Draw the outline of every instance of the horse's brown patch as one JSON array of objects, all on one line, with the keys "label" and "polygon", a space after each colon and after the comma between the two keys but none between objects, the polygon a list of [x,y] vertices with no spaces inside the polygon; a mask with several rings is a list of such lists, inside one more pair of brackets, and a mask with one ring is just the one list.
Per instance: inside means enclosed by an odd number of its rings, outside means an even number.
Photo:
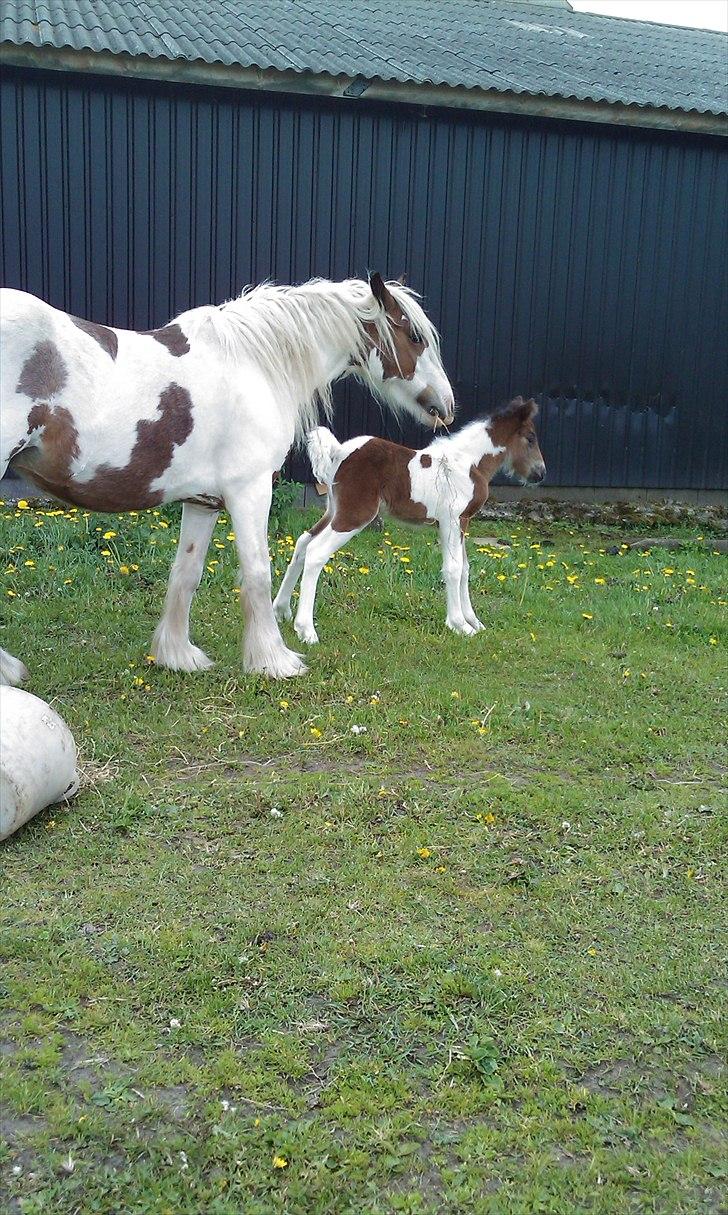
[{"label": "horse's brown patch", "polygon": [[22,393],[35,400],[45,399],[61,391],[65,385],[68,377],[66,365],[55,343],[46,340],[37,343],[22,368],[16,391]]},{"label": "horse's brown patch", "polygon": [[422,453],[420,456],[420,463],[422,467],[427,468],[431,467],[432,463],[432,457],[426,453]]},{"label": "horse's brown patch", "polygon": [[389,512],[398,519],[410,522],[424,522],[427,518],[426,508],[420,503],[414,502],[411,495],[411,481],[408,466],[409,462],[417,453],[412,449],[374,437],[350,454],[341,464],[336,476],[335,513],[331,523],[332,528],[339,532],[359,529],[376,517],[381,502],[385,503]]},{"label": "horse's brown patch", "polygon": [[192,401],[187,390],[173,383],[159,395],[159,417],[137,422],[136,440],[127,464],[123,469],[101,464],[89,481],[75,480],[71,467],[72,461],[79,456],[78,434],[69,411],[62,407],[52,408],[46,404],[36,406],[29,417],[29,425],[43,428],[39,446],[23,453],[14,463],[36,484],[60,499],[94,510],[107,511],[122,511],[158,505],[163,501],[163,492],[149,488],[169,467],[175,448],[183,444],[193,430]]},{"label": "horse's brown patch", "polygon": [[107,327],[69,314],[69,318],[74,325],[98,343],[101,347],[114,361],[118,352],[118,335],[112,330]]},{"label": "horse's brown patch", "polygon": [[161,328],[147,331],[143,331],[143,336],[149,336],[167,348],[170,354],[178,358],[189,352],[190,346],[187,337],[177,323],[171,323]]}]

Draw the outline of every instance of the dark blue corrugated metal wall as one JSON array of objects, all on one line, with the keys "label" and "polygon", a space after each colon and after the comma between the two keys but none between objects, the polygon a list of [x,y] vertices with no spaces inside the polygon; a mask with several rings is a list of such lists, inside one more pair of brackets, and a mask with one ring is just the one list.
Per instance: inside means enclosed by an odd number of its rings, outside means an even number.
[{"label": "dark blue corrugated metal wall", "polygon": [[[516,392],[537,395],[542,404],[541,431],[552,485],[694,488],[728,488],[728,379],[725,217],[728,209],[728,153],[724,141],[577,125],[327,102],[7,70],[2,81],[2,283],[27,289],[72,312],[121,326],[148,328],[192,305],[229,297],[251,280],[300,281],[314,274],[340,278],[376,267],[393,277],[404,269],[442,331],[445,357],[465,416]],[[355,389],[341,390],[338,428],[343,434],[385,429],[377,407]]]}]

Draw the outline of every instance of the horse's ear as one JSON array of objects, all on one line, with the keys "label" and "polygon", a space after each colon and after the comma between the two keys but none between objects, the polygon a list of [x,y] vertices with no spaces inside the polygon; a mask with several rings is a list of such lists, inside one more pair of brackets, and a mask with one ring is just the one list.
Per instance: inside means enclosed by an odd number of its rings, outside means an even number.
[{"label": "horse's ear", "polygon": [[406,285],[406,277],[405,273],[401,273],[395,281],[399,283],[402,287]]},{"label": "horse's ear", "polygon": [[374,296],[386,312],[391,312],[396,306],[395,301],[379,272],[375,272],[369,276],[369,284]]},{"label": "horse's ear", "polygon": [[535,417],[538,411],[538,406],[534,399],[526,400],[520,395],[510,400],[506,405],[496,410],[496,415],[517,420],[519,426],[525,425],[527,422]]}]

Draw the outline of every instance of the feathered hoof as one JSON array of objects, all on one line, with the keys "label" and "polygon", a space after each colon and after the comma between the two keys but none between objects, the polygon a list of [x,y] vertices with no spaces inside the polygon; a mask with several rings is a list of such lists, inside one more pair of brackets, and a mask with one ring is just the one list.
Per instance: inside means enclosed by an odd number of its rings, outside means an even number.
[{"label": "feathered hoof", "polygon": [[259,674],[272,679],[279,679],[290,678],[306,674],[308,668],[301,655],[283,646],[279,648],[269,650],[265,653],[246,653],[244,657],[244,670],[250,674]]},{"label": "feathered hoof", "polygon": [[170,642],[169,639],[155,638],[152,647],[151,652],[157,666],[175,671],[190,672],[209,669],[213,666],[213,662],[200,648],[189,643],[185,644]]}]

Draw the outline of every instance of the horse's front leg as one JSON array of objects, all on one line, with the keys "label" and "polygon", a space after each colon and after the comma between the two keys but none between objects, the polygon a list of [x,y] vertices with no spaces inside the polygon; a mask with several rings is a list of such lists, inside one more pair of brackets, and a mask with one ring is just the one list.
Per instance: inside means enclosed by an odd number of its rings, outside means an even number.
[{"label": "horse's front leg", "polygon": [[234,527],[241,569],[241,602],[245,616],[245,633],[243,651],[244,668],[247,672],[264,674],[271,678],[283,678],[306,673],[307,668],[300,655],[286,647],[277,624],[271,600],[271,572],[267,530],[272,492],[272,475],[268,472],[252,481],[237,485],[226,491],[225,500]]},{"label": "horse's front leg", "polygon": [[209,668],[213,663],[202,650],[191,643],[189,632],[189,618],[191,602],[200,582],[206,555],[218,515],[216,510],[185,502],[183,506],[179,544],[170,575],[163,616],[154,634],[151,650],[157,664],[174,670],[189,671]]}]

